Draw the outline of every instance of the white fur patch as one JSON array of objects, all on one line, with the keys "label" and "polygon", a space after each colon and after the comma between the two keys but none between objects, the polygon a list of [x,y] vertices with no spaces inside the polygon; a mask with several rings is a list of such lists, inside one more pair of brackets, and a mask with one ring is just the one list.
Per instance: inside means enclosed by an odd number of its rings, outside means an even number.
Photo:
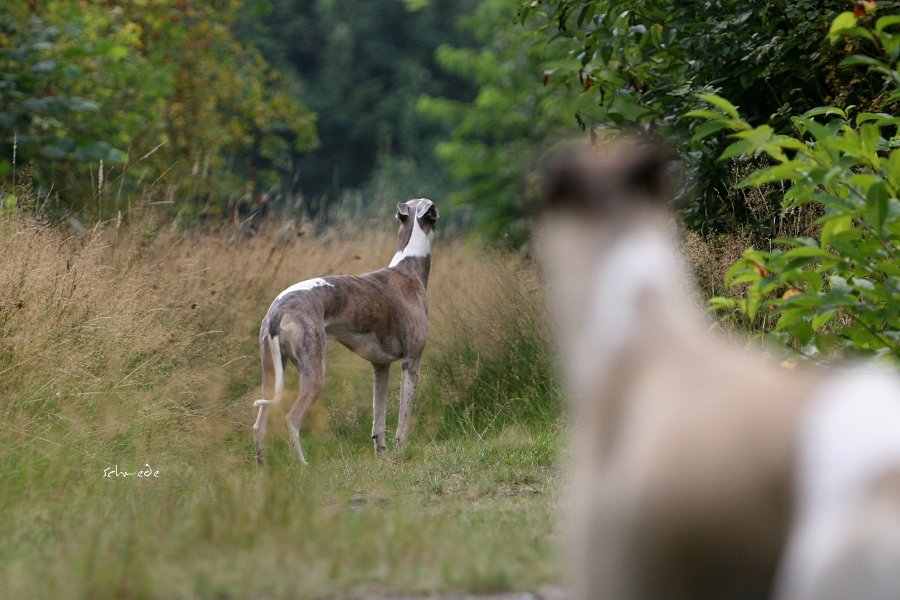
[{"label": "white fur patch", "polygon": [[322,278],[315,278],[296,283],[279,293],[275,300],[277,300],[289,293],[300,291],[309,290],[316,287],[327,286],[334,286]]},{"label": "white fur patch", "polygon": [[283,363],[282,361],[280,343],[278,335],[274,335],[268,340],[271,352],[275,377],[274,388],[274,402],[279,403],[284,384]]},{"label": "white fur patch", "polygon": [[677,252],[668,236],[654,228],[646,227],[624,235],[599,264],[593,275],[593,283],[588,286],[591,302],[587,309],[586,322],[573,333],[575,342],[571,347],[571,371],[573,382],[577,385],[588,382],[595,383],[598,366],[609,366],[612,358],[630,340],[639,336],[645,320],[639,309],[639,299],[642,293],[658,289],[668,296],[680,292],[687,293],[683,269],[677,259]]},{"label": "white fur patch", "polygon": [[797,521],[790,538],[785,561],[781,568],[778,600],[806,599],[829,577],[839,558],[853,542],[854,524],[859,522],[861,501],[875,479],[893,469],[900,469],[900,380],[895,373],[872,371],[839,375],[825,385],[814,399],[800,428]]},{"label": "white fur patch", "polygon": [[[420,226],[416,218],[413,222],[413,228],[411,236],[406,246],[395,254],[388,267],[393,267],[400,263],[403,259],[410,257],[424,257],[432,255],[430,246],[433,233],[426,234]],[[418,209],[416,214],[418,215]]]},{"label": "white fur patch", "polygon": [[900,467],[900,380],[894,373],[871,371],[843,375],[826,385],[814,401],[801,433],[801,481],[804,503],[822,506],[849,501],[869,481],[891,467]]}]

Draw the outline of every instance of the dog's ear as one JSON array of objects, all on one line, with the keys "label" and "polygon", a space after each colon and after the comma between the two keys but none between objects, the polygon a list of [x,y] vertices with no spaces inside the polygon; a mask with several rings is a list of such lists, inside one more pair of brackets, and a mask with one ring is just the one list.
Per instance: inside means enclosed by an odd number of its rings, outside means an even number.
[{"label": "dog's ear", "polygon": [[672,173],[672,169],[675,158],[672,153],[660,145],[646,144],[635,149],[633,155],[625,166],[623,177],[623,187],[625,191],[650,201],[664,203],[668,201],[673,192],[675,178]]},{"label": "dog's ear", "polygon": [[539,212],[563,210],[579,211],[590,208],[591,204],[596,201],[596,196],[601,190],[596,181],[596,171],[586,164],[585,157],[588,151],[580,145],[570,144],[555,149],[545,156],[543,168],[539,174],[539,188],[534,208]]},{"label": "dog's ear", "polygon": [[423,199],[421,200],[416,212],[417,218],[433,222],[437,220],[439,215],[435,205],[430,199]]},{"label": "dog's ear", "polygon": [[399,202],[397,205],[397,212],[396,217],[400,222],[405,222],[409,215],[409,207],[407,203],[403,202]]}]

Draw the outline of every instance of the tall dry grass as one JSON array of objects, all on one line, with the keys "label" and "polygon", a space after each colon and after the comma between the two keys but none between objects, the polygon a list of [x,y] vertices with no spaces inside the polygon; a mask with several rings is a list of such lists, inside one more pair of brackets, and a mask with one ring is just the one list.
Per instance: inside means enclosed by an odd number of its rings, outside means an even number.
[{"label": "tall dry grass", "polygon": [[[195,232],[149,217],[132,226],[101,225],[81,236],[25,218],[0,222],[0,592],[0,597],[94,598],[317,597],[337,592],[519,588],[555,576],[544,534],[552,521],[549,488],[557,439],[551,426],[555,396],[544,349],[535,274],[530,264],[515,256],[486,252],[452,239],[437,239],[430,289],[432,331],[426,351],[412,449],[377,463],[370,454],[370,370],[367,363],[340,347],[329,348],[327,386],[302,431],[312,469],[292,466],[278,416],[270,428],[272,465],[260,474],[254,466],[249,431],[259,378],[256,338],[260,318],[277,292],[298,280],[329,273],[359,273],[384,266],[394,252],[395,228],[386,217],[337,224],[320,233],[311,223],[270,223],[252,237],[241,231]],[[149,479],[103,477],[106,468],[133,471],[147,464],[161,475]],[[548,491],[548,495],[526,496],[534,509],[523,513],[506,497],[515,489]],[[443,508],[409,507],[414,498],[451,497]],[[503,560],[509,544],[520,549],[514,562]],[[508,523],[510,530],[485,528],[479,522]],[[396,406],[396,377],[392,377],[392,406]]]},{"label": "tall dry grass", "polygon": [[[744,297],[747,285],[727,287],[725,280],[728,272],[747,250],[773,250],[779,238],[794,237],[817,237],[821,226],[817,221],[823,214],[822,207],[813,202],[782,211],[780,204],[786,190],[783,183],[768,184],[758,187],[743,187],[738,184],[757,169],[766,165],[763,159],[737,160],[730,167],[728,191],[722,202],[731,206],[733,212],[741,211],[746,214],[743,221],[734,223],[727,230],[702,234],[689,230],[684,232],[683,248],[686,261],[692,272],[703,299],[719,296],[730,297]],[[753,324],[738,315],[722,315],[719,324],[742,331],[744,335],[770,329],[776,321],[761,313]]]}]

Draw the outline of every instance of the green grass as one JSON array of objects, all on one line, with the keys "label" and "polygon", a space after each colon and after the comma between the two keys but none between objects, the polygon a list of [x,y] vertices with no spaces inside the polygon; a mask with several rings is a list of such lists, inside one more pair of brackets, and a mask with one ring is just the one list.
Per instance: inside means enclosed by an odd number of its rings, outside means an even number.
[{"label": "green grass", "polygon": [[[0,598],[266,599],[355,597],[380,593],[416,594],[529,590],[558,582],[556,509],[560,496],[556,464],[563,437],[534,294],[533,271],[517,257],[472,253],[459,243],[444,243],[433,271],[431,334],[424,361],[410,444],[376,460],[371,443],[371,373],[369,364],[339,346],[329,348],[325,389],[300,431],[309,467],[291,462],[282,416],[287,406],[278,407],[270,422],[265,469],[255,467],[251,431],[260,384],[255,329],[269,299],[288,282],[324,272],[359,272],[374,267],[391,252],[391,237],[318,239],[277,231],[237,243],[221,235],[172,236],[102,230],[82,241],[30,223],[0,223],[0,527]],[[107,467],[134,472],[147,464],[159,472],[159,477],[104,478]],[[399,368],[392,369],[389,433],[396,419]],[[290,372],[286,397],[291,399],[298,382]]]},{"label": "green grass", "polygon": [[116,464],[58,448],[37,453],[33,443],[5,456],[1,497],[3,551],[0,555],[0,597],[73,598],[100,597],[139,598],[301,598],[381,592],[423,593],[461,591],[527,590],[558,580],[554,557],[555,507],[558,497],[554,465],[560,440],[559,431],[533,432],[513,426],[485,439],[413,440],[408,448],[375,460],[364,430],[353,436],[306,437],[305,444],[311,463],[307,468],[292,463],[283,437],[272,440],[268,467],[258,470],[252,463],[249,440],[237,431],[218,454],[196,452],[195,448],[174,448],[162,456],[135,453],[132,459],[116,461],[119,469],[132,471],[148,463],[160,472],[158,478],[103,478],[103,470]]}]

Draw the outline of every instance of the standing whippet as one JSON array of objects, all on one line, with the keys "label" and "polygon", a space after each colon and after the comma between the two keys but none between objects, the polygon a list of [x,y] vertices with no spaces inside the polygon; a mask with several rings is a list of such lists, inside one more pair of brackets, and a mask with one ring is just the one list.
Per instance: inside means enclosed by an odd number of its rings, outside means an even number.
[{"label": "standing whippet", "polygon": [[398,203],[396,215],[401,224],[397,251],[388,267],[358,276],[329,276],[302,281],[287,288],[275,298],[261,324],[259,338],[262,367],[263,398],[254,402],[260,409],[253,428],[258,463],[264,462],[264,436],[270,405],[280,402],[284,384],[283,361],[285,357],[293,363],[301,377],[299,397],[285,417],[294,453],[300,462],[307,464],[300,445],[299,431],[304,415],[322,390],[325,370],[326,339],[334,339],[373,364],[373,436],[376,455],[386,449],[385,438],[386,405],[389,370],[392,362],[402,360],[401,396],[396,441],[402,446],[407,439],[421,356],[426,342],[428,303],[426,288],[431,266],[431,242],[438,213],[433,201],[423,198]]},{"label": "standing whippet", "polygon": [[550,156],[543,183],[539,241],[549,281],[550,304],[556,311],[561,357],[573,414],[573,543],[577,599],[641,600],[646,599],[777,598],[781,600],[884,600],[900,598],[900,384],[895,373],[784,370],[711,334],[696,306],[667,209],[670,193],[666,158],[659,150],[635,141],[618,140],[597,147],[571,146]]}]

